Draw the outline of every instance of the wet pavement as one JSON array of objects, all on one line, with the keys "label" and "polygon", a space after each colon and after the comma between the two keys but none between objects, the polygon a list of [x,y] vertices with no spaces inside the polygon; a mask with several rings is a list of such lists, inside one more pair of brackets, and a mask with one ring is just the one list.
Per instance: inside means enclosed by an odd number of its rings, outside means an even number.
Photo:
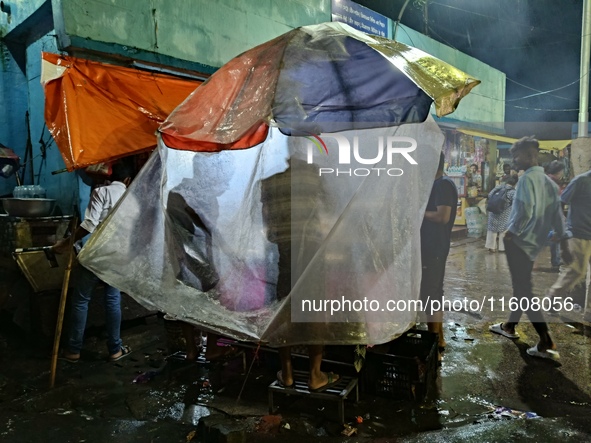
[{"label": "wet pavement", "polygon": [[[447,347],[437,381],[426,402],[418,403],[369,395],[362,389],[360,402],[346,401],[345,417],[358,431],[350,437],[342,436],[335,402],[276,395],[277,415],[268,415],[267,387],[274,379],[278,364],[276,355],[271,353],[246,350],[245,356],[223,364],[187,363],[168,357],[170,345],[162,318],[154,316],[145,320],[124,323],[123,340],[134,349],[130,356],[116,363],[105,363],[104,343],[97,331],[90,331],[81,363],[73,364],[59,362],[55,389],[49,390],[49,350],[11,326],[4,315],[0,320],[0,442],[155,442],[226,441],[231,442],[304,441],[447,442],[480,441],[591,441],[591,325],[574,312],[551,317],[550,329],[561,354],[560,362],[535,359],[526,354],[527,348],[535,344],[537,336],[531,324],[524,322],[519,325],[520,340],[512,341],[488,332],[491,321],[504,321],[506,316],[498,305],[485,303],[485,309],[479,312],[455,308],[444,315]],[[511,284],[504,254],[487,252],[482,239],[468,239],[455,242],[450,255],[446,280],[446,296],[453,300],[478,300],[511,295]],[[543,251],[534,272],[534,289],[540,295],[558,275],[550,272],[548,251]],[[344,372],[351,368],[330,368]]]}]

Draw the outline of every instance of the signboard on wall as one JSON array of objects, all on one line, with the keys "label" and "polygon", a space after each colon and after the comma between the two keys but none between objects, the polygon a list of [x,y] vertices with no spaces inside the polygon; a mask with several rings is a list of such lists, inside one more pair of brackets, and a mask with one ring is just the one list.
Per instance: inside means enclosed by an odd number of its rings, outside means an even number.
[{"label": "signboard on wall", "polygon": [[388,22],[388,18],[380,14],[350,0],[332,0],[332,21],[345,23],[352,27],[365,33],[377,35],[383,37],[390,38]]}]

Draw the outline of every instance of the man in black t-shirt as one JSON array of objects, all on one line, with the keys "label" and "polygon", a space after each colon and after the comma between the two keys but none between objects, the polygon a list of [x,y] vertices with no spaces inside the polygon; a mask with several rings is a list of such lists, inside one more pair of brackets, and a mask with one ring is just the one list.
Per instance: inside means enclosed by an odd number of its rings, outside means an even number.
[{"label": "man in black t-shirt", "polygon": [[439,337],[439,348],[440,352],[444,350],[446,344],[443,334],[443,311],[434,312],[431,316],[431,304],[433,300],[443,300],[443,286],[446,262],[450,247],[451,233],[456,217],[458,195],[456,186],[451,179],[443,175],[444,157],[442,152],[421,228],[421,253],[422,263],[421,300],[429,305],[424,305],[424,309],[427,314],[428,327],[429,331],[437,333]]}]

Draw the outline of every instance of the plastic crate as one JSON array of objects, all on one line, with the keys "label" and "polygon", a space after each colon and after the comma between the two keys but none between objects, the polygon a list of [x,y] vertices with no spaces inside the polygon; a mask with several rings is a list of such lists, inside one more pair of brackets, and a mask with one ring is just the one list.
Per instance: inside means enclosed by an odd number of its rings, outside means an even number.
[{"label": "plastic crate", "polygon": [[369,350],[366,357],[365,370],[365,388],[370,393],[395,399],[424,401],[429,389],[433,384],[437,376],[438,338],[437,334],[421,330],[411,329],[395,340],[387,344]]}]

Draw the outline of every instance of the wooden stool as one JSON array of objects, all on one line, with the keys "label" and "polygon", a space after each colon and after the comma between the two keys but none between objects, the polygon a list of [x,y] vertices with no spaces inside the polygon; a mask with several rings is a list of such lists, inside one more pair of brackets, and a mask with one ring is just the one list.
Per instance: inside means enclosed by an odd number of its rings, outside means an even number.
[{"label": "wooden stool", "polygon": [[308,389],[308,384],[309,373],[304,371],[294,371],[293,377],[294,379],[294,386],[288,388],[281,386],[278,379],[269,385],[268,392],[269,410],[270,414],[274,413],[274,405],[273,396],[275,393],[287,395],[293,395],[338,402],[338,411],[341,425],[345,423],[344,412],[344,402],[352,391],[355,389],[355,402],[359,401],[358,379],[351,377],[341,376],[336,384],[321,392],[313,392]]}]

